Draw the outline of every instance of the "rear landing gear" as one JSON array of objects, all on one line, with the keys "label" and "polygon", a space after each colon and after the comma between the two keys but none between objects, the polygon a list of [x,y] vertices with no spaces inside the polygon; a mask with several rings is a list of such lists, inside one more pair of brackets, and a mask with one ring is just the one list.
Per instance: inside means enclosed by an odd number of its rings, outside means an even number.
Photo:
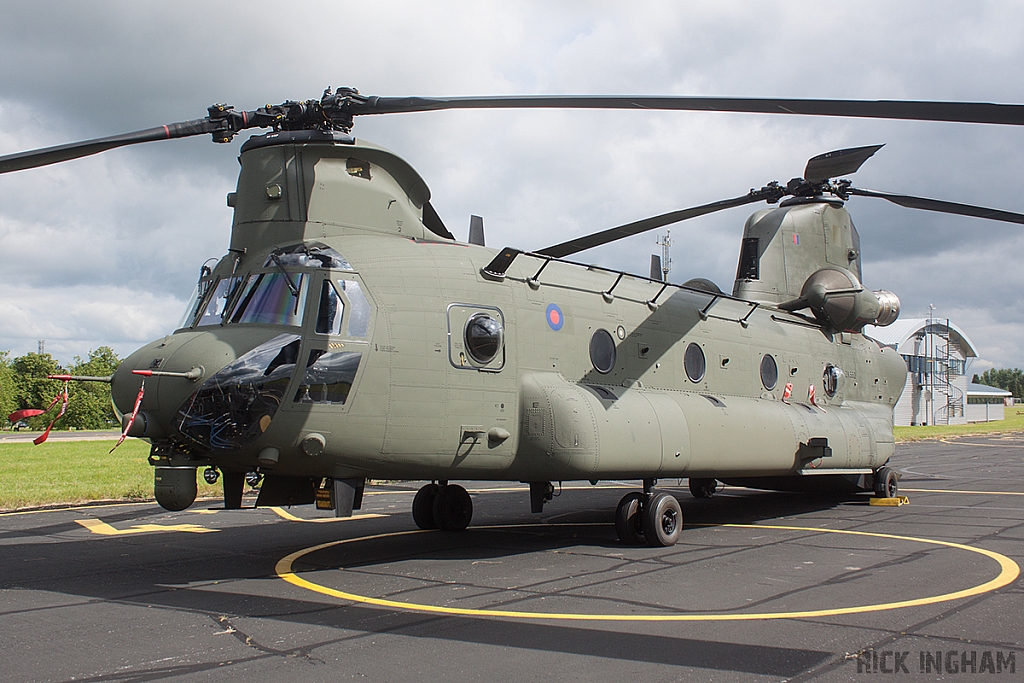
[{"label": "rear landing gear", "polygon": [[616,532],[621,542],[628,545],[639,545],[645,542],[652,547],[666,547],[674,545],[678,541],[683,525],[683,516],[680,505],[674,496],[664,492],[656,494],[653,490],[656,479],[644,480],[644,493],[632,492],[622,498],[616,510]]},{"label": "rear landing gear", "polygon": [[461,486],[441,481],[441,484],[431,483],[424,486],[418,491],[414,499],[412,509],[414,521],[419,529],[439,529],[447,531],[462,531],[470,524],[473,511],[472,500],[469,493]]},{"label": "rear landing gear", "polygon": [[881,498],[894,498],[898,496],[898,478],[896,472],[888,467],[882,467],[874,472],[874,496]]}]

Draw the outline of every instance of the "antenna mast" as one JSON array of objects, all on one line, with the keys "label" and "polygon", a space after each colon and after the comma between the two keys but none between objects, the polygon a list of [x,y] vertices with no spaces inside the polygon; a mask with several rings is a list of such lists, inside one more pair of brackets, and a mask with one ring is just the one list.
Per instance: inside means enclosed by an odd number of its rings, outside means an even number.
[{"label": "antenna mast", "polygon": [[672,241],[670,234],[670,230],[666,230],[666,236],[657,238],[657,244],[662,247],[661,267],[663,276],[661,281],[668,282],[668,274],[671,269],[672,263],[670,252]]}]

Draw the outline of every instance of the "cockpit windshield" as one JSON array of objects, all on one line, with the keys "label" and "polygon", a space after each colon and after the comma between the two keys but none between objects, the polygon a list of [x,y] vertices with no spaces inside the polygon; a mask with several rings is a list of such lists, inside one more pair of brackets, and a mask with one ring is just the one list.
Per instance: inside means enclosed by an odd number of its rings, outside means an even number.
[{"label": "cockpit windshield", "polygon": [[283,325],[300,325],[303,317],[306,295],[307,275],[302,273],[288,273],[281,272],[258,273],[249,276],[238,304],[231,315],[230,323],[257,323]]},{"label": "cockpit windshield", "polygon": [[204,310],[196,322],[196,327],[222,323],[226,308],[240,281],[239,277],[221,278],[215,286],[212,294],[209,298]]}]

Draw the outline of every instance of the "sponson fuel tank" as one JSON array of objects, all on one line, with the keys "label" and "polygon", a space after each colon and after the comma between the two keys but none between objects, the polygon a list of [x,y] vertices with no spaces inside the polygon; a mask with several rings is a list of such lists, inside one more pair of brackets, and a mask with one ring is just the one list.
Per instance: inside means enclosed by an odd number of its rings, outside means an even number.
[{"label": "sponson fuel tank", "polygon": [[533,373],[524,380],[522,446],[517,460],[523,479],[554,471],[563,479],[627,478],[639,468],[663,477],[726,476],[737,472],[749,476],[817,468],[826,458],[829,469],[878,467],[892,455],[891,408],[875,404],[837,405],[824,409],[804,404],[737,396],[720,396],[570,383],[555,373]]}]

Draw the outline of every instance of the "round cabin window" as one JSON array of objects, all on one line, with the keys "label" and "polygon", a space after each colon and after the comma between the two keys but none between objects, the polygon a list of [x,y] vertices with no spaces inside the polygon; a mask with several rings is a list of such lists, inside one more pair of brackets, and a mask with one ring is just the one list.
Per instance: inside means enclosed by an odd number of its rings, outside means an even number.
[{"label": "round cabin window", "polygon": [[762,359],[760,366],[760,376],[763,386],[770,391],[776,387],[778,379],[778,369],[775,359],[769,354],[765,354]]},{"label": "round cabin window", "polygon": [[690,343],[687,348],[684,355],[684,367],[688,378],[695,383],[699,382],[704,378],[706,367],[706,363],[704,354],[700,346],[696,343]]},{"label": "round cabin window", "polygon": [[607,374],[611,372],[614,367],[616,359],[616,350],[615,343],[610,333],[607,330],[599,329],[594,332],[590,342],[590,356],[594,367],[600,374]]},{"label": "round cabin window", "polygon": [[824,371],[822,382],[825,393],[828,398],[833,398],[838,390],[843,376],[843,372],[839,367],[832,365],[827,365]]},{"label": "round cabin window", "polygon": [[469,318],[465,327],[465,343],[467,352],[474,362],[481,364],[487,364],[494,360],[503,347],[503,331],[501,323],[486,313],[476,313]]}]

